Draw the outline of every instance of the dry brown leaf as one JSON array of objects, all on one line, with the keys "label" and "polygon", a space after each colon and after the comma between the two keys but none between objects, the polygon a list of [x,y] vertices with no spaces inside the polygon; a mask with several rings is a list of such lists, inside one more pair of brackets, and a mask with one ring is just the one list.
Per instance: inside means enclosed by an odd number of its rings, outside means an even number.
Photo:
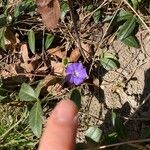
[{"label": "dry brown leaf", "polygon": [[83,51],[85,55],[86,58],[89,58],[91,56],[92,52],[91,46],[89,44],[81,43],[82,47],[84,51]]},{"label": "dry brown leaf", "polygon": [[16,68],[16,64],[7,64],[5,67],[5,69],[9,71],[9,73],[13,75],[17,75]]},{"label": "dry brown leaf", "polygon": [[41,74],[45,74],[47,69],[49,68],[46,66],[44,66],[36,70],[36,73]]},{"label": "dry brown leaf", "polygon": [[57,84],[48,86],[47,90],[48,92],[53,94],[54,95],[55,95],[60,92],[61,92],[62,88],[62,84],[56,83]]},{"label": "dry brown leaf", "polygon": [[62,63],[58,62],[58,63],[55,61],[51,61],[51,63],[52,69],[54,74],[59,76],[63,76],[64,72],[64,65]]},{"label": "dry brown leaf", "polygon": [[59,83],[61,84],[63,82],[63,78],[58,77],[54,75],[49,75],[51,74],[47,75],[43,80],[43,84],[45,88],[46,87],[53,85],[57,85],[55,84]]},{"label": "dry brown leaf", "polygon": [[0,73],[0,77],[5,79],[9,77],[16,76],[17,74],[16,68],[16,64],[6,64],[4,69],[2,69]]},{"label": "dry brown leaf", "polygon": [[34,68],[32,64],[30,63],[21,63],[20,66],[24,69],[26,69],[24,70],[28,73],[32,73],[30,72],[34,71]]},{"label": "dry brown leaf", "polygon": [[48,74],[50,75],[48,75],[43,79],[43,83],[44,87],[48,90],[47,91],[51,93],[52,92],[58,93],[59,92],[62,90],[63,82],[64,81],[63,78],[62,78],[52,75]]},{"label": "dry brown leaf", "polygon": [[23,46],[22,44],[20,49],[21,49],[20,53],[21,51],[22,58],[24,62],[24,63],[28,63],[28,62],[30,59],[28,55],[28,49],[27,44],[23,44]]},{"label": "dry brown leaf", "polygon": [[74,62],[78,61],[79,57],[80,59],[81,54],[79,48],[75,48],[71,53],[69,59],[70,62]]},{"label": "dry brown leaf", "polygon": [[37,0],[38,12],[41,14],[43,23],[44,23],[48,30],[52,30],[57,27],[58,22],[60,17],[60,7],[59,0]]},{"label": "dry brown leaf", "polygon": [[44,7],[48,5],[52,0],[37,0],[37,5],[41,7]]},{"label": "dry brown leaf", "polygon": [[16,44],[20,42],[17,36],[16,37],[16,33],[15,35],[11,30],[7,28],[6,32],[5,33],[5,38],[7,39],[7,43],[4,44]]},{"label": "dry brown leaf", "polygon": [[60,48],[61,47],[58,47],[54,48],[47,50],[47,53],[50,55],[56,56],[61,59],[65,56],[65,52],[62,52]]}]

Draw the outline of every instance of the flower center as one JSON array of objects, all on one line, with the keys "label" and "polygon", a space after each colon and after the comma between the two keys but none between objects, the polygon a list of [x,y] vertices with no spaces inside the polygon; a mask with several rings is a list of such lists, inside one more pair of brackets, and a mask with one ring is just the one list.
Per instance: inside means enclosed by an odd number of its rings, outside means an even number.
[{"label": "flower center", "polygon": [[79,76],[78,75],[78,74],[75,70],[73,73],[74,78],[75,77]]}]

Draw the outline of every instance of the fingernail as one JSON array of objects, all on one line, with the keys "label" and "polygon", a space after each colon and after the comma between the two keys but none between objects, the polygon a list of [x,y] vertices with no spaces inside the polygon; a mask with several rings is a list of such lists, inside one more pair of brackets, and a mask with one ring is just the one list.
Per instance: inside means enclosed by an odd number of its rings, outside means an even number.
[{"label": "fingernail", "polygon": [[62,123],[73,123],[77,122],[78,118],[77,111],[77,109],[74,103],[73,105],[73,102],[69,102],[69,104],[67,101],[65,102],[66,101],[62,102],[59,104],[57,105],[59,105],[56,109],[56,118],[57,122]]}]

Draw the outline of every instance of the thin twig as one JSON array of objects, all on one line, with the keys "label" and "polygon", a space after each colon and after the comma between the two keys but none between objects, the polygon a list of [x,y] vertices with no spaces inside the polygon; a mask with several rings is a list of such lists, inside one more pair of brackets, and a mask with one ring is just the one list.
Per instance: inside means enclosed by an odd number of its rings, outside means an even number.
[{"label": "thin twig", "polygon": [[146,28],[148,31],[150,35],[150,29],[140,16],[134,9],[127,1],[128,0],[123,0],[126,5],[128,5],[128,6],[135,14],[140,20]]},{"label": "thin twig", "polygon": [[68,0],[68,2],[70,9],[71,17],[74,25],[74,29],[76,36],[76,40],[79,47],[80,52],[86,62],[87,59],[84,52],[82,51],[84,51],[82,47],[80,38],[77,27],[77,23],[73,9],[73,1],[72,0]]},{"label": "thin twig", "polygon": [[101,40],[102,41],[98,43],[100,44],[97,45],[96,51],[94,57],[92,61],[92,63],[89,70],[89,74],[90,74],[95,61],[97,54],[98,51],[104,41],[105,36],[106,36],[108,31],[112,24],[120,8],[122,4],[122,1],[121,1],[118,7],[118,8],[115,13],[108,26]]},{"label": "thin twig", "polygon": [[150,137],[149,139],[135,140],[128,141],[124,142],[117,143],[108,145],[101,146],[97,149],[106,149],[107,148],[119,146],[128,144],[137,143],[150,142]]},{"label": "thin twig", "polygon": [[130,119],[131,121],[131,118],[135,115],[137,111],[139,111],[144,104],[150,99],[150,92],[147,96],[138,107],[135,111],[135,112],[128,118],[129,119],[124,122],[124,126]]}]

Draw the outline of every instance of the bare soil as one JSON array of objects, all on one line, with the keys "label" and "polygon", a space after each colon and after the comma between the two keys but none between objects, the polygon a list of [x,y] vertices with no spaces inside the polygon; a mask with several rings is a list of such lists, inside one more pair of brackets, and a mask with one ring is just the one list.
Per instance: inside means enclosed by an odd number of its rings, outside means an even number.
[{"label": "bare soil", "polygon": [[82,101],[83,105],[80,114],[80,120],[81,124],[79,128],[77,137],[78,137],[77,141],[81,142],[85,141],[85,131],[89,125],[96,125],[100,127],[104,133],[108,133],[112,129],[111,116],[111,111],[113,110],[118,113],[123,120],[124,118],[124,123],[128,126],[128,130],[131,135],[130,138],[133,139],[138,139],[141,135],[143,130],[148,126],[144,120],[148,117],[150,117],[150,106],[149,108],[150,100],[150,96],[148,95],[150,92],[150,56],[149,58],[150,50],[150,38],[147,31],[140,31],[137,36],[141,44],[141,48],[137,49],[126,46],[118,40],[114,41],[110,47],[109,45],[108,51],[118,55],[119,60],[120,64],[120,68],[118,70],[114,71],[107,72],[103,77],[100,71],[99,76],[103,79],[101,84],[98,79],[94,82],[98,85],[100,84],[99,89],[95,89],[93,95],[87,94],[84,96]]}]

